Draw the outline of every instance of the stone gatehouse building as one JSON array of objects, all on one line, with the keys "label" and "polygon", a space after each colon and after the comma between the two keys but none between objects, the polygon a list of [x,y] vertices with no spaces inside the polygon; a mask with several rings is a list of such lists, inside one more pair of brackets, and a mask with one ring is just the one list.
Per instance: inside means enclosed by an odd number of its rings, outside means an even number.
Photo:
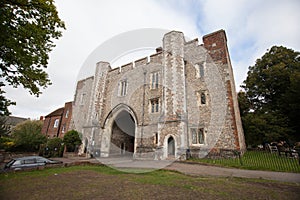
[{"label": "stone gatehouse building", "polygon": [[95,72],[94,76],[78,81],[73,104],[72,127],[82,134],[82,147],[79,153],[87,153],[92,154],[96,157],[103,157],[128,155],[138,159],[154,159],[185,158],[187,152],[195,157],[202,157],[212,152],[221,152],[225,150],[245,151],[245,144],[236,93],[232,68],[228,51],[226,34],[223,30],[203,36],[203,44],[198,45],[198,39],[186,41],[182,32],[174,31],[165,34],[162,40],[162,47],[156,48],[156,53],[148,57],[142,58],[114,69],[111,68],[110,63],[103,61],[95,63]]}]

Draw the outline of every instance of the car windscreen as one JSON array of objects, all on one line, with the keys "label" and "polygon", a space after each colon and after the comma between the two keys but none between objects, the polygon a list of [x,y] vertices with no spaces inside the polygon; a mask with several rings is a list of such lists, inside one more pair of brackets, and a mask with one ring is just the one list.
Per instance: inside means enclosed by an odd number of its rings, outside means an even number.
[{"label": "car windscreen", "polygon": [[10,160],[5,166],[6,167],[8,167],[12,165],[15,161],[14,159]]},{"label": "car windscreen", "polygon": [[16,166],[21,165],[21,160],[15,160],[15,161],[12,165],[12,166]]}]

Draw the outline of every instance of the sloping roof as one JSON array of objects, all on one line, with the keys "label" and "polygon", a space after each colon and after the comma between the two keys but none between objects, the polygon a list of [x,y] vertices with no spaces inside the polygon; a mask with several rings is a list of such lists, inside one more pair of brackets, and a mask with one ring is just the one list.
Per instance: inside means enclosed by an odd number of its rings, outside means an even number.
[{"label": "sloping roof", "polygon": [[60,108],[54,111],[46,116],[44,117],[48,118],[46,117],[60,116],[62,115],[64,111],[64,107],[63,107],[61,108]]},{"label": "sloping roof", "polygon": [[22,122],[28,120],[28,118],[24,118],[12,116],[8,116],[6,119],[5,124],[14,126],[17,125],[17,124]]}]

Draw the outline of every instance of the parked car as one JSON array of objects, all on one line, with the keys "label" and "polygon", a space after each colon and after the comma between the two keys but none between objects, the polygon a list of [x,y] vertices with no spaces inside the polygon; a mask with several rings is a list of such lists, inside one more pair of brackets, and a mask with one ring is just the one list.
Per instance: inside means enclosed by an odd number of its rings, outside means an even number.
[{"label": "parked car", "polygon": [[28,157],[15,158],[9,161],[4,167],[4,171],[15,171],[33,168],[37,168],[43,166],[56,164],[60,164],[63,162],[61,161],[52,160],[39,156],[26,156]]}]

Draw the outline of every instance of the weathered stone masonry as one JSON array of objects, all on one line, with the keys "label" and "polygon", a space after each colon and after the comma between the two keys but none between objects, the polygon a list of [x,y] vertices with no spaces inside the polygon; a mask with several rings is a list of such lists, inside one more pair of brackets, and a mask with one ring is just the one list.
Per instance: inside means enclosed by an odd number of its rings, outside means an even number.
[{"label": "weathered stone masonry", "polygon": [[109,63],[101,61],[96,64],[95,76],[78,81],[74,100],[72,127],[82,133],[83,143],[81,153],[90,153],[96,156],[106,157],[111,156],[130,155],[138,159],[152,159],[185,158],[187,150],[195,157],[202,157],[211,152],[226,150],[245,151],[245,144],[238,105],[231,63],[227,47],[227,42],[225,31],[221,30],[202,37],[204,44],[198,45],[198,39],[186,42],[182,32],[172,31],[164,35],[162,48],[157,48],[156,54],[135,61],[112,70]]}]

